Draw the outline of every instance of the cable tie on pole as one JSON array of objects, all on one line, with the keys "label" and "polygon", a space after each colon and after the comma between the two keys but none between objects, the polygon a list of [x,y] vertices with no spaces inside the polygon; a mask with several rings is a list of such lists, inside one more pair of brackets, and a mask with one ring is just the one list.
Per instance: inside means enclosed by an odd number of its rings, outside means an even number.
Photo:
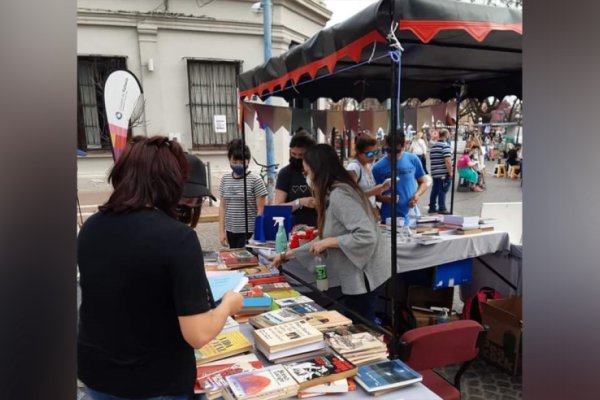
[{"label": "cable tie on pole", "polygon": [[376,49],[376,44],[378,43],[374,42],[373,45],[373,47],[371,55],[368,60],[367,63],[369,64],[372,60],[374,56]]}]

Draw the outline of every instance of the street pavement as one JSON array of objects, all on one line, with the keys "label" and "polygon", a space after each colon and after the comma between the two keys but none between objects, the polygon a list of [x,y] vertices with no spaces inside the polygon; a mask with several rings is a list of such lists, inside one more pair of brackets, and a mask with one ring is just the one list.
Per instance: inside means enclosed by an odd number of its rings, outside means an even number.
[{"label": "street pavement", "polygon": [[[453,210],[455,214],[468,215],[480,215],[482,202],[522,202],[522,187],[520,179],[500,178],[494,177],[491,173],[493,169],[486,176],[487,189],[482,192],[457,192],[455,187]],[[210,206],[207,199],[202,207],[201,221],[196,228],[203,250],[216,250],[221,247],[218,239],[219,231],[216,219],[218,215],[218,205]],[[97,211],[97,207],[108,199],[110,195],[110,188],[106,185],[100,186],[96,185],[97,191],[80,191],[78,197],[81,208],[81,217],[77,209],[77,218],[78,224]],[[430,187],[419,201],[419,208],[423,214],[427,214],[430,194]],[[449,211],[451,203],[451,194],[448,192],[446,201]]]}]

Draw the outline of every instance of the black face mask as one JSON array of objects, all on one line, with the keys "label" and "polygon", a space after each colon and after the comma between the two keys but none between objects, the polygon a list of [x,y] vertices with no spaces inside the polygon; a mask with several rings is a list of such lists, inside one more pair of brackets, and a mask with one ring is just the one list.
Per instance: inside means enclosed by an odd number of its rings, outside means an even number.
[{"label": "black face mask", "polygon": [[291,157],[289,161],[292,168],[298,169],[302,169],[303,167],[303,161],[304,160]]},{"label": "black face mask", "polygon": [[185,224],[190,224],[192,219],[192,208],[186,205],[180,204],[176,207],[177,219]]}]

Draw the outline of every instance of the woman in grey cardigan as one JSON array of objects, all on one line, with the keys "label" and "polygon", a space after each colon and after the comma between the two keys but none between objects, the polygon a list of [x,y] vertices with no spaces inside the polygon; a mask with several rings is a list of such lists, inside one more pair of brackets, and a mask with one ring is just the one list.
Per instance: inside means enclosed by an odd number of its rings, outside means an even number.
[{"label": "woman in grey cardigan", "polygon": [[389,243],[383,240],[370,204],[366,196],[349,173],[340,162],[334,149],[326,144],[319,144],[307,150],[304,156],[303,165],[307,180],[311,184],[316,202],[319,238],[299,248],[278,254],[273,260],[273,265],[278,266],[289,259],[296,258],[303,266],[310,268],[316,255],[324,256],[328,270],[333,268],[340,278],[342,292],[346,297],[346,305],[353,310],[371,320],[375,318],[375,290],[390,278],[390,254]]}]

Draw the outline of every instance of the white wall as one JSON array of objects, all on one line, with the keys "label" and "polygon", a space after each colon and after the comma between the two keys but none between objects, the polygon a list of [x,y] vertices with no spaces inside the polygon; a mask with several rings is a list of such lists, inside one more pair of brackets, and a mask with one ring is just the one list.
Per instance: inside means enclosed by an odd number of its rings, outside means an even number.
[{"label": "white wall", "polygon": [[[194,0],[169,0],[167,14],[159,1],[133,0],[78,0],[78,55],[115,56],[126,56],[127,68],[137,76],[143,86],[145,105],[145,120],[143,126],[134,128],[134,134],[179,134],[184,148],[191,149],[192,145],[188,87],[187,58],[242,61],[241,72],[263,63],[262,14],[255,14],[250,7],[256,1],[244,0],[218,0],[200,8]],[[317,3],[305,0],[273,0],[273,41],[272,52],[274,56],[286,51],[291,40],[302,42],[323,27],[331,14]],[[78,158],[79,189],[95,186],[85,184],[85,179],[104,180],[112,163],[112,156],[108,155]],[[229,164],[224,151],[194,151],[205,161],[211,163],[213,188],[215,195],[220,176],[229,171]],[[264,132],[257,127],[253,132],[247,130],[246,136],[253,155],[260,162],[266,164],[266,144]],[[274,135],[275,161],[282,166],[288,163],[289,132],[281,130]],[[150,58],[154,64],[154,71],[149,71],[147,67]],[[288,105],[281,99],[274,99],[273,104]]]}]

